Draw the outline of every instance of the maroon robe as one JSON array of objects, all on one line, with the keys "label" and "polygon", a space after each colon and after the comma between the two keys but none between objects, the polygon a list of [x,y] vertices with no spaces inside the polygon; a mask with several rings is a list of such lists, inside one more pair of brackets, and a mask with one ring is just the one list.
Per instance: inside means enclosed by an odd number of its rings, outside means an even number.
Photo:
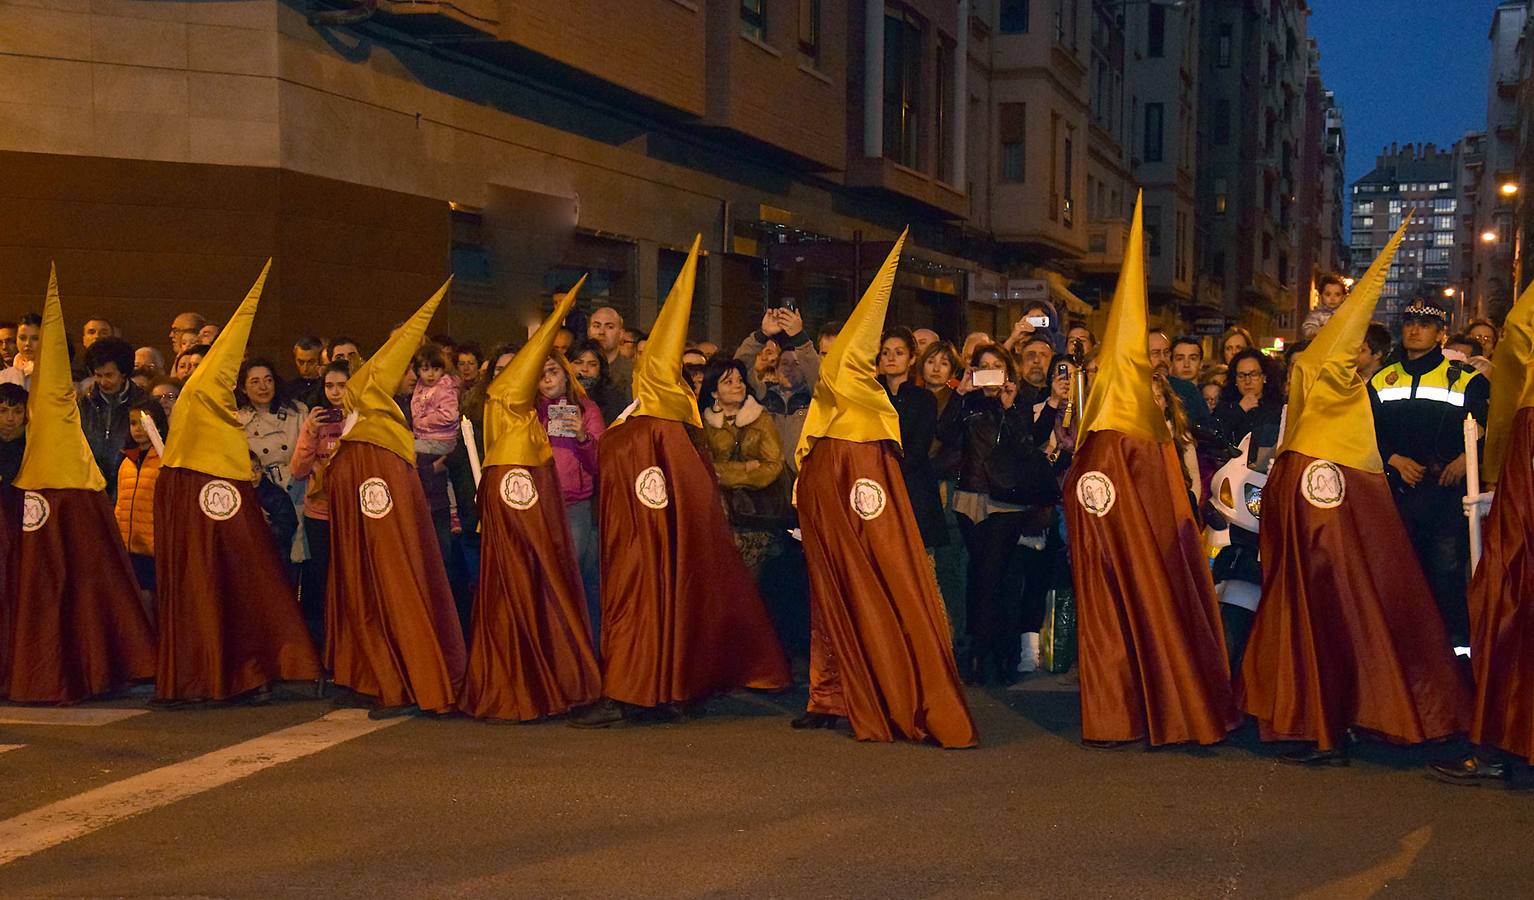
[{"label": "maroon robe", "polygon": [[641,707],[693,701],[741,687],[772,690],[791,685],[790,669],[753,579],[735,546],[710,462],[693,443],[683,423],[638,415],[608,430],[599,441],[599,493],[602,569],[600,630],[606,697]]},{"label": "maroon robe", "polygon": [[260,505],[248,480],[219,479],[191,469],[163,466],[155,486],[154,513],[159,639],[156,697],[160,699],[227,699],[278,681],[317,680],[321,674],[319,661]]},{"label": "maroon robe", "polygon": [[15,609],[21,529],[22,492],[8,484],[0,484],[0,697],[7,696],[10,672],[11,638]]},{"label": "maroon robe", "polygon": [[1262,594],[1243,661],[1240,694],[1241,707],[1257,719],[1264,739],[1313,741],[1321,751],[1335,748],[1349,726],[1357,726],[1397,742],[1418,743],[1459,732],[1469,689],[1456,663],[1432,595],[1400,519],[1385,475],[1322,462],[1341,474],[1342,491],[1336,494],[1330,470],[1321,483],[1305,474],[1315,459],[1292,450],[1279,456],[1264,487],[1260,539],[1263,579]]},{"label": "maroon robe", "polygon": [[1171,444],[1144,441],[1113,430],[1090,432],[1075,455],[1064,491],[1077,608],[1083,740],[1101,741],[1147,740],[1153,745],[1188,742],[1209,744],[1221,741],[1241,721],[1233,697],[1216,595],[1181,471]]},{"label": "maroon robe", "polygon": [[1517,411],[1503,469],[1483,536],[1483,554],[1474,575],[1468,597],[1471,622],[1472,667],[1476,680],[1469,737],[1479,746],[1498,748],[1534,763],[1534,554],[1534,422],[1534,407]]},{"label": "maroon robe", "polygon": [[325,472],[331,504],[331,541],[327,607],[325,660],[338,684],[390,707],[414,704],[431,713],[455,709],[466,666],[465,644],[429,510],[415,469],[394,453],[363,441],[342,441]]},{"label": "maroon robe", "polygon": [[9,699],[23,702],[72,703],[153,677],[155,670],[155,637],[142,605],[135,576],[105,492],[80,489],[45,489],[23,493],[23,506],[32,505],[34,511],[23,518],[42,524],[21,533],[11,631],[6,637],[10,644]]},{"label": "maroon robe", "polygon": [[796,491],[811,591],[811,654],[809,711],[847,717],[858,740],[930,739],[948,748],[975,746],[978,740],[955,665],[948,621],[930,562],[923,546],[895,452],[888,443],[858,443],[821,437],[803,462]]},{"label": "maroon robe", "polygon": [[492,466],[484,470],[478,494],[481,517],[481,556],[480,579],[473,614],[468,666],[459,706],[465,713],[475,717],[526,721],[559,714],[596,701],[601,696],[601,678],[592,644],[584,593],[554,463],[534,467]]}]

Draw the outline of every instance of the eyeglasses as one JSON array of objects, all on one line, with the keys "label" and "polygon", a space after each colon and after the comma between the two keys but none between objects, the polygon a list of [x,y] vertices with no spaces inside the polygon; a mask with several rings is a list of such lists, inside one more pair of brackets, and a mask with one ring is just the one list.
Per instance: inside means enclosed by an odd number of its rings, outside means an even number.
[{"label": "eyeglasses", "polygon": [[1265,377],[1263,372],[1257,371],[1259,372],[1238,372],[1235,377],[1239,380],[1248,381],[1253,381],[1261,379]]}]

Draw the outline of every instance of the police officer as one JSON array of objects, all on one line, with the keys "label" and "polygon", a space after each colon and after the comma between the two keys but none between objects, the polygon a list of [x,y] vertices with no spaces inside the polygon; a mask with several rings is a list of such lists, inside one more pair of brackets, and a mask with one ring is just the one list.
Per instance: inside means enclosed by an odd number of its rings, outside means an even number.
[{"label": "police officer", "polygon": [[1416,300],[1402,312],[1401,359],[1377,372],[1370,380],[1379,449],[1403,522],[1428,579],[1448,631],[1457,646],[1467,645],[1469,628],[1466,598],[1468,531],[1461,504],[1466,476],[1463,433],[1464,416],[1469,413],[1484,427],[1490,388],[1488,380],[1467,364],[1446,359],[1440,346],[1448,323],[1448,312],[1430,301]]}]

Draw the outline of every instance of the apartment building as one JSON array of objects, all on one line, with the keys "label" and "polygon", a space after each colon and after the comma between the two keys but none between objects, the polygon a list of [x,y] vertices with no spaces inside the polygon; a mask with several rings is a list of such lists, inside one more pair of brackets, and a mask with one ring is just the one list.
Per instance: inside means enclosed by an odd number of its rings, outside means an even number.
[{"label": "apartment building", "polygon": [[1297,203],[1300,156],[1305,139],[1305,94],[1310,62],[1306,39],[1307,4],[1302,0],[1209,0],[1201,5],[1200,107],[1202,117],[1197,179],[1200,252],[1196,253],[1200,300],[1261,335],[1282,334],[1295,328],[1299,236]]},{"label": "apartment building", "polygon": [[1383,288],[1377,317],[1393,329],[1398,322],[1400,310],[1417,298],[1429,298],[1444,302],[1445,290],[1455,286],[1459,199],[1456,189],[1455,155],[1431,144],[1392,145],[1377,157],[1375,168],[1353,184],[1351,250],[1354,276],[1362,274],[1401,224],[1406,213],[1415,213]]},{"label": "apartment building", "polygon": [[[1292,315],[1280,316],[1288,322],[1299,323],[1320,302],[1318,282],[1325,274],[1345,272],[1348,253],[1343,227],[1346,144],[1342,112],[1333,93],[1325,88],[1321,75],[1319,49],[1313,39],[1308,42],[1310,61],[1305,93],[1305,124],[1302,142],[1297,202],[1298,218],[1298,275]],[[1298,334],[1295,328],[1283,336],[1294,337]]]},{"label": "apartment building", "polygon": [[[814,322],[844,315],[902,227],[913,229],[895,296],[896,321],[958,331],[972,306],[994,323],[998,299],[970,286],[1003,281],[992,244],[967,237],[971,208],[968,133],[970,5],[952,0],[627,0],[619,17],[606,0],[458,0],[454,3],[122,0],[0,4],[0,191],[9,212],[0,222],[0,314],[13,315],[38,306],[50,259],[57,260],[70,316],[104,315],[133,326],[133,338],[189,308],[217,318],[230,312],[268,256],[277,260],[253,343],[260,353],[280,353],[294,336],[321,328],[373,344],[452,272],[457,280],[439,329],[484,338],[517,337],[579,273],[590,272],[581,313],[605,303],[643,326],[652,318],[695,233],[706,248],[692,327],[696,336],[735,341],[758,321],[765,303],[794,300]],[[1084,237],[1056,224],[1057,240],[1084,247]],[[1004,227],[1021,234],[1024,216],[1007,211]]]}]

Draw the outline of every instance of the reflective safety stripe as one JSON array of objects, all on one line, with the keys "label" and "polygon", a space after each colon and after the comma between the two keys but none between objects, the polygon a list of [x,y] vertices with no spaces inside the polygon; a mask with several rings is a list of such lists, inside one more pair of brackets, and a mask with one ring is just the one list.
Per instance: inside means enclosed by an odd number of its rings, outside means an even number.
[{"label": "reflective safety stripe", "polygon": [[1436,401],[1450,404],[1454,406],[1463,407],[1465,403],[1465,397],[1462,392],[1438,387],[1418,386],[1416,395],[1417,399]]},{"label": "reflective safety stripe", "polygon": [[1376,393],[1381,402],[1409,399],[1411,395],[1411,391],[1410,387],[1392,387],[1378,390]]}]

